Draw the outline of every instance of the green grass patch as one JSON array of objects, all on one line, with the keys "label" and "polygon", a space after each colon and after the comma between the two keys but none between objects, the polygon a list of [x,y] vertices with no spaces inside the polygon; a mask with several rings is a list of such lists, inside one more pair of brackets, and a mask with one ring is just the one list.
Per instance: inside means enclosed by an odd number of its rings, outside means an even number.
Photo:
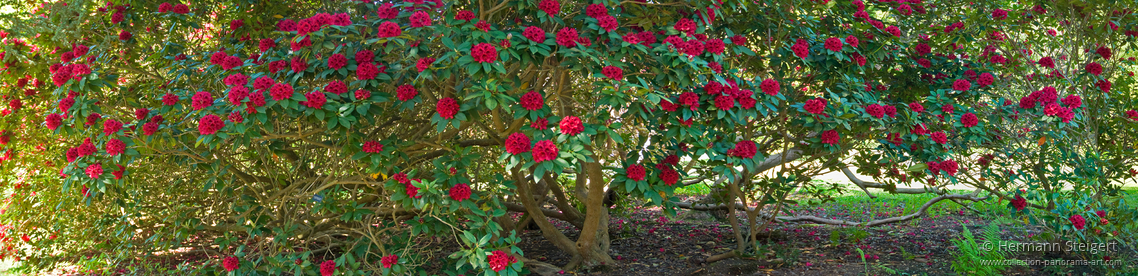
[{"label": "green grass patch", "polygon": [[706,195],[710,193],[710,188],[707,184],[701,183],[694,184],[675,189],[675,195],[694,196],[699,196]]}]

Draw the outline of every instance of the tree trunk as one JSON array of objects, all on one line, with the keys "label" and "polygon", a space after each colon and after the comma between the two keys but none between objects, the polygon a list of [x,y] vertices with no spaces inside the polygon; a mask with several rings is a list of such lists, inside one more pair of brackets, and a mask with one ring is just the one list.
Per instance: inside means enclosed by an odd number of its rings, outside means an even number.
[{"label": "tree trunk", "polygon": [[588,197],[586,203],[586,208],[584,228],[581,229],[581,234],[576,243],[576,247],[579,258],[572,261],[566,268],[571,269],[582,266],[587,267],[614,263],[607,251],[609,242],[608,229],[608,210],[603,206],[604,196],[604,190],[608,183],[604,179],[602,166],[595,162],[588,162],[583,165],[585,173],[588,177]]}]

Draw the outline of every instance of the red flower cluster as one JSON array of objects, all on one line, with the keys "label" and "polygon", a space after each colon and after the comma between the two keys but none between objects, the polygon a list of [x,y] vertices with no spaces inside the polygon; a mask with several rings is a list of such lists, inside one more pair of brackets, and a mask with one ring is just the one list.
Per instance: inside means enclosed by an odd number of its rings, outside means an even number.
[{"label": "red flower cluster", "polygon": [[362,80],[369,80],[373,79],[379,75],[380,71],[379,69],[374,63],[369,62],[365,63],[358,64],[356,72],[357,79]]},{"label": "red flower cluster", "polygon": [[381,38],[388,38],[400,36],[402,32],[401,28],[398,23],[390,21],[385,21],[378,26],[377,29],[378,30],[377,35]]},{"label": "red flower cluster", "polygon": [[1083,230],[1085,227],[1085,222],[1086,224],[1085,218],[1078,214],[1076,214],[1069,217],[1069,221],[1071,222],[1073,227],[1077,230]]},{"label": "red flower cluster", "polygon": [[764,79],[760,85],[760,89],[765,93],[769,95],[773,96],[778,94],[780,89],[780,85],[778,81],[773,79]]},{"label": "red flower cluster", "polygon": [[1062,99],[1061,102],[1068,107],[1072,109],[1074,109],[1078,108],[1082,105],[1082,101],[1080,96],[1072,94]]},{"label": "red flower cluster", "polygon": [[476,17],[475,16],[472,11],[466,10],[460,10],[455,16],[455,20],[464,21],[468,21],[472,20]]},{"label": "red flower cluster", "polygon": [[458,201],[463,201],[470,198],[472,191],[468,184],[464,183],[459,183],[452,187],[449,191],[449,195],[453,200]]},{"label": "red flower cluster", "polygon": [[318,109],[322,108],[325,103],[326,105],[326,98],[323,92],[317,91],[313,91],[305,94],[306,101],[302,102],[301,104],[307,107],[314,109]]},{"label": "red flower cluster", "polygon": [[290,69],[295,73],[299,73],[304,71],[307,70],[308,66],[307,61],[303,58],[299,56],[292,58],[290,64]]},{"label": "red flower cluster", "polygon": [[381,19],[395,19],[398,15],[399,9],[394,7],[394,3],[386,3],[377,8],[377,16]]},{"label": "red flower cluster", "polygon": [[1003,20],[1007,18],[1008,12],[1007,10],[999,9],[994,9],[991,14],[993,19],[999,20]]},{"label": "red flower cluster", "polygon": [[493,44],[487,43],[481,43],[476,45],[471,48],[471,55],[476,62],[483,63],[488,63],[495,62],[498,57],[498,53],[496,49]]},{"label": "red flower cluster", "polygon": [[126,145],[124,142],[118,139],[110,139],[106,144],[105,148],[108,155],[112,156],[121,154],[124,152]]},{"label": "red flower cluster", "polygon": [[234,256],[230,256],[223,259],[223,265],[224,269],[228,272],[231,272],[239,267],[239,259]]},{"label": "red flower cluster", "polygon": [[598,22],[598,26],[599,26],[607,32],[611,32],[617,28],[619,24],[616,18],[610,15],[606,14],[597,18]]},{"label": "red flower cluster", "polygon": [[392,254],[392,255],[385,256],[381,258],[381,263],[384,268],[390,268],[398,262],[399,257],[396,255]]},{"label": "red flower cluster", "polygon": [[326,92],[338,95],[342,94],[347,92],[347,85],[343,81],[337,80],[333,80],[322,89]]},{"label": "red flower cluster", "polygon": [[718,39],[710,39],[705,42],[705,47],[706,51],[715,54],[723,54],[725,50],[725,44],[722,40]]},{"label": "red flower cluster", "polygon": [[609,78],[614,80],[618,80],[618,81],[623,79],[623,72],[621,68],[614,66],[605,66],[602,70],[602,74]]},{"label": "red flower cluster", "polygon": [[728,110],[734,107],[735,101],[734,97],[726,95],[720,95],[715,98],[714,103],[717,109],[722,110]]},{"label": "red flower cluster", "polygon": [[245,85],[248,83],[249,77],[240,73],[235,73],[228,76],[223,79],[223,83],[228,86]]},{"label": "red flower cluster", "polygon": [[372,96],[371,95],[370,91],[363,90],[361,89],[362,90],[357,90],[354,94],[355,98],[358,100],[363,100],[368,99]]},{"label": "red flower cluster", "polygon": [[1103,68],[1099,63],[1095,62],[1088,63],[1085,67],[1086,72],[1087,72],[1096,76],[1100,76],[1103,72]]},{"label": "red flower cluster", "polygon": [[412,99],[418,95],[418,91],[414,87],[413,85],[405,84],[407,85],[402,85],[397,88],[396,98],[401,101],[408,101]]},{"label": "red flower cluster", "polygon": [[551,16],[555,16],[560,13],[561,5],[557,0],[543,0],[538,4],[538,8],[546,13]]},{"label": "red flower cluster", "polygon": [[586,15],[593,18],[597,18],[608,14],[607,6],[606,8],[603,4],[591,4],[586,7]]},{"label": "red flower cluster", "polygon": [[967,127],[971,127],[976,126],[979,122],[978,117],[973,113],[969,112],[962,115],[960,121],[963,126]]},{"label": "red flower cluster", "polygon": [[666,185],[671,186],[678,182],[680,178],[679,173],[673,169],[669,167],[662,167],[660,172],[660,178]]},{"label": "red flower cluster", "polygon": [[643,181],[646,177],[646,168],[643,166],[638,164],[634,164],[626,168],[626,174],[628,178],[637,181]]},{"label": "red flower cluster", "polygon": [[294,91],[293,87],[289,84],[285,83],[279,83],[273,85],[270,90],[270,97],[276,101],[280,101],[289,98],[293,95]]},{"label": "red flower cluster", "polygon": [[680,18],[674,25],[674,29],[675,29],[689,35],[695,31],[696,26],[695,22],[688,18]]},{"label": "red flower cluster", "polygon": [[1103,59],[1109,60],[1112,56],[1112,51],[1110,48],[1104,47],[1098,47],[1095,52],[1100,55]]},{"label": "red flower cluster", "polygon": [[532,111],[538,110],[544,107],[544,102],[543,97],[541,94],[534,91],[530,91],[522,96],[519,101],[522,107],[527,110]]},{"label": "red flower cluster", "polygon": [[840,135],[836,130],[832,129],[828,130],[821,133],[821,142],[825,144],[834,145],[840,142]]},{"label": "red flower cluster", "polygon": [[199,120],[199,127],[198,127],[200,135],[210,135],[214,134],[225,126],[224,122],[218,115],[210,114],[205,116]]},{"label": "red flower cluster", "polygon": [[436,105],[436,110],[440,116],[445,119],[453,119],[458,112],[460,107],[458,103],[454,98],[447,97],[439,100]]},{"label": "red flower cluster", "polygon": [[829,50],[832,51],[836,52],[840,52],[843,46],[843,45],[842,41],[838,38],[837,37],[833,37],[826,39],[824,42],[824,47]]},{"label": "red flower cluster", "polygon": [[558,149],[552,141],[548,140],[543,140],[537,142],[532,149],[534,161],[537,163],[553,160],[557,158],[558,154]]},{"label": "red flower cluster", "polygon": [[103,167],[102,169],[101,163],[90,164],[84,171],[90,178],[94,179],[98,179],[100,175],[104,173]]},{"label": "red flower cluster", "polygon": [[901,36],[901,32],[900,29],[896,26],[890,26],[885,28],[885,31],[895,36],[895,37],[899,37]]},{"label": "red flower cluster", "polygon": [[120,122],[116,120],[111,119],[104,122],[104,126],[103,133],[105,136],[109,136],[116,133],[121,130],[122,130],[123,126],[124,125]]},{"label": "red flower cluster", "polygon": [[822,98],[816,98],[805,101],[804,108],[808,113],[821,115],[824,111],[824,110],[827,105],[827,100]]},{"label": "red flower cluster", "polygon": [[865,111],[870,115],[876,118],[880,119],[884,117],[885,111],[884,107],[880,105],[876,104],[871,104],[866,106]]},{"label": "red flower cluster", "polygon": [[914,49],[917,55],[922,56],[927,55],[932,52],[931,51],[931,46],[925,43],[920,43],[914,47]]},{"label": "red flower cluster", "polygon": [[327,66],[333,70],[337,70],[347,65],[347,58],[342,54],[337,53],[330,56],[327,61]]},{"label": "red flower cluster", "polygon": [[1037,62],[1038,65],[1048,68],[1055,68],[1055,64],[1053,58],[1051,57],[1041,57]]},{"label": "red flower cluster", "polygon": [[977,80],[977,84],[981,87],[985,87],[994,83],[994,76],[991,74],[986,72],[986,73],[981,74]]},{"label": "red flower cluster", "polygon": [[143,134],[147,136],[153,135],[158,129],[159,125],[155,122],[147,122],[142,126]]},{"label": "red flower cluster", "polygon": [[424,11],[417,11],[409,17],[411,27],[422,27],[431,26],[432,24],[430,16]]},{"label": "red flower cluster", "polygon": [[1014,199],[1010,200],[1010,201],[1012,205],[1017,211],[1021,211],[1026,207],[1027,203],[1026,199],[1017,194]]},{"label": "red flower cluster", "polygon": [[790,47],[791,49],[796,56],[803,59],[809,56],[809,47],[808,42],[804,39],[797,39],[796,43]]},{"label": "red flower cluster", "polygon": [[689,106],[692,111],[696,110],[699,106],[699,98],[698,94],[688,91],[690,92],[685,92],[678,96],[678,102],[685,106]]},{"label": "red flower cluster", "polygon": [[237,123],[241,123],[245,120],[244,119],[243,115],[239,112],[238,111],[234,111],[234,112],[229,113],[227,117],[231,122]]},{"label": "red flower cluster", "polygon": [[337,265],[334,260],[325,260],[320,266],[320,272],[322,276],[330,276],[334,275],[336,268]]},{"label": "red flower cluster", "polygon": [[582,122],[580,118],[575,116],[568,116],[563,118],[559,124],[560,129],[561,133],[567,135],[571,136],[579,134],[583,131],[583,126]]},{"label": "red flower cluster", "polygon": [[1135,121],[1138,121],[1138,111],[1134,110],[1129,110],[1125,112],[1126,116],[1127,117]]},{"label": "red flower cluster", "polygon": [[757,151],[757,144],[753,141],[747,140],[737,142],[735,146],[727,152],[729,155],[745,159],[752,158],[756,155]]},{"label": "red flower cluster", "polygon": [[930,139],[937,143],[942,145],[947,143],[947,136],[944,132],[940,131],[929,134],[930,135]]},{"label": "red flower cluster", "polygon": [[512,263],[516,262],[516,257],[510,256],[506,253],[500,250],[494,250],[488,258],[488,262],[492,271],[498,272],[505,269]]},{"label": "red flower cluster", "polygon": [[967,80],[963,79],[959,79],[955,81],[954,81],[952,86],[954,90],[961,91],[966,91],[970,89],[971,87],[971,83]]},{"label": "red flower cluster", "polygon": [[419,59],[416,63],[416,68],[420,73],[427,69],[429,69],[431,64],[433,64],[436,60],[435,58],[427,57]]},{"label": "red flower cluster", "polygon": [[1112,85],[1112,83],[1108,80],[1103,79],[1096,82],[1096,86],[1103,92],[1109,93],[1111,89]]},{"label": "red flower cluster", "polygon": [[556,43],[564,47],[573,47],[577,45],[578,36],[578,32],[574,28],[564,27],[557,32],[556,37]]},{"label": "red flower cluster", "polygon": [[523,153],[531,151],[530,138],[523,133],[517,132],[508,136],[505,142],[505,147],[507,152],[513,155],[517,155]]}]

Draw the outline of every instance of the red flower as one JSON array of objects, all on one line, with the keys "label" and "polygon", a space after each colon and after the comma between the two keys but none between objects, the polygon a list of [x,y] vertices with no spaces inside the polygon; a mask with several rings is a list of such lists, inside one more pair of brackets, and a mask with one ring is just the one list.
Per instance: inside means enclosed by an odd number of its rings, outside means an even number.
[{"label": "red flower", "polygon": [[143,134],[149,136],[154,134],[158,129],[158,124],[155,122],[148,122],[143,125],[142,130],[143,130]]},{"label": "red flower", "polygon": [[900,14],[905,15],[911,15],[912,13],[912,8],[910,5],[906,4],[901,4],[897,9]]},{"label": "red flower", "polygon": [[567,135],[571,136],[579,134],[583,131],[583,126],[582,122],[580,118],[575,116],[568,116],[563,118],[559,124],[560,129],[561,133]]},{"label": "red flower", "polygon": [[[413,183],[409,180],[404,184],[405,186],[405,191],[406,193],[409,197],[417,199],[422,197],[422,195],[418,194],[418,192],[420,188],[413,185]],[[412,181],[422,183],[419,179],[415,179]]]},{"label": "red flower", "polygon": [[538,8],[546,13],[550,16],[555,16],[559,13],[561,8],[561,4],[556,0],[543,0],[538,4]]},{"label": "red flower", "polygon": [[835,145],[840,142],[840,135],[836,130],[832,129],[828,130],[821,133],[821,139],[822,143],[831,145]]},{"label": "red flower", "polygon": [[230,113],[227,117],[231,122],[238,123],[242,123],[244,120],[243,116],[240,112],[236,111]]},{"label": "red flower", "polygon": [[398,15],[399,9],[394,7],[392,3],[386,3],[377,8],[377,16],[381,19],[395,19]]},{"label": "red flower", "polygon": [[409,85],[402,85],[397,88],[397,92],[396,96],[398,100],[403,101],[408,101],[412,99],[418,95],[418,91],[413,86],[408,84]]},{"label": "red flower", "polygon": [[1073,227],[1077,230],[1083,230],[1085,226],[1085,218],[1080,215],[1076,214],[1069,217],[1069,221],[1071,222]]},{"label": "red flower", "polygon": [[728,110],[734,107],[735,101],[734,97],[727,95],[721,95],[715,98],[714,103],[717,109],[722,110]]},{"label": "red flower", "polygon": [[347,85],[342,81],[338,80],[334,80],[324,87],[323,91],[338,95],[347,92]]},{"label": "red flower", "polygon": [[132,38],[132,34],[129,32],[124,30],[120,32],[118,36],[119,40],[121,40],[126,41],[131,39]]},{"label": "red flower", "polygon": [[638,164],[634,164],[626,168],[626,174],[628,178],[637,181],[643,181],[646,177],[646,170],[644,166]]},{"label": "red flower", "polygon": [[1096,76],[1100,76],[1103,71],[1103,67],[1098,63],[1096,62],[1092,62],[1088,64],[1085,67],[1086,72],[1087,72]]},{"label": "red flower", "polygon": [[279,83],[272,86],[270,90],[270,97],[276,101],[280,101],[288,98],[292,96],[294,92],[293,88],[290,84],[284,83]]},{"label": "red flower", "polygon": [[368,63],[372,63],[374,60],[374,54],[372,51],[365,49],[361,49],[355,53],[354,58],[355,59],[357,63],[361,64]]},{"label": "red flower", "polygon": [[717,73],[722,73],[722,65],[717,62],[712,61],[708,63],[708,67]]},{"label": "red flower", "polygon": [[379,68],[373,63],[369,62],[367,63],[362,63],[358,65],[356,71],[357,79],[362,80],[370,80],[375,78],[379,73]]},{"label": "red flower", "polygon": [[544,107],[543,95],[534,91],[530,91],[522,96],[519,101],[522,107],[527,110],[532,111],[538,110]]},{"label": "red flower", "polygon": [[1043,57],[1038,60],[1037,64],[1044,67],[1049,68],[1055,68],[1055,64],[1053,59],[1050,57]]},{"label": "red flower", "polygon": [[885,28],[885,31],[895,36],[895,37],[899,37],[901,36],[901,32],[899,28],[895,26],[890,26]]},{"label": "red flower", "polygon": [[970,89],[971,87],[971,83],[967,80],[963,79],[959,79],[955,81],[954,82],[952,86],[954,90],[961,91],[966,91]]},{"label": "red flower", "polygon": [[528,26],[523,32],[523,36],[530,40],[535,42],[540,43],[544,42],[546,34],[544,30],[539,27],[533,26]]},{"label": "red flower", "polygon": [[930,139],[937,143],[942,145],[947,143],[947,135],[943,132],[938,131],[931,134],[930,135]]},{"label": "red flower", "polygon": [[725,50],[725,44],[722,40],[716,39],[710,39],[706,41],[705,48],[708,52],[715,54],[723,54]]},{"label": "red flower", "polygon": [[424,11],[417,11],[409,17],[411,27],[422,27],[431,26],[432,24],[430,16]]},{"label": "red flower", "polygon": [[1027,206],[1027,202],[1026,199],[1017,194],[1014,198],[1010,201],[1012,205],[1017,211],[1021,211]]},{"label": "red flower", "polygon": [[341,68],[347,65],[347,58],[342,54],[337,53],[332,55],[328,58],[327,65],[330,69],[336,70]]},{"label": "red flower", "polygon": [[105,148],[108,155],[112,156],[122,154],[124,151],[126,146],[124,142],[118,139],[110,139],[106,144]]},{"label": "red flower", "polygon": [[305,71],[308,67],[307,61],[303,58],[302,58],[298,56],[291,59],[291,68],[290,68],[293,72],[298,73]]},{"label": "red flower", "polygon": [[371,97],[371,93],[368,91],[364,90],[360,89],[362,90],[357,90],[354,94],[354,95],[357,100],[361,100],[368,99]]},{"label": "red flower", "polygon": [[335,272],[337,264],[336,264],[334,260],[325,260],[320,266],[320,272],[322,276],[332,276]]},{"label": "red flower", "polygon": [[90,178],[94,179],[98,179],[100,175],[104,173],[103,167],[102,169],[101,163],[90,164],[84,171]]},{"label": "red flower", "polygon": [[445,119],[453,119],[458,112],[460,107],[458,103],[454,98],[447,97],[439,100],[436,105],[436,110],[440,116]]},{"label": "red flower", "polygon": [[534,161],[537,163],[553,160],[557,158],[558,154],[558,149],[552,141],[548,140],[537,141],[532,150],[533,152]]},{"label": "red flower", "polygon": [[226,257],[223,261],[223,265],[224,269],[228,272],[235,270],[239,267],[239,260],[238,258],[234,256],[229,256],[231,257]]},{"label": "red flower", "polygon": [[475,16],[472,11],[466,10],[460,10],[455,16],[455,20],[466,21],[474,20]]},{"label": "red flower", "polygon": [[382,264],[384,268],[390,268],[398,262],[399,257],[396,255],[392,254],[392,255],[385,256],[381,258],[381,264]]},{"label": "red flower", "polygon": [[678,98],[679,103],[686,106],[689,106],[692,111],[696,110],[699,106],[699,98],[698,94],[689,91],[681,94]]},{"label": "red flower", "polygon": [[852,35],[847,36],[847,37],[845,42],[851,46],[853,48],[857,48],[859,44],[859,39],[856,37]]},{"label": "red flower", "polygon": [[1100,55],[1103,59],[1109,60],[1112,56],[1112,52],[1110,48],[1104,47],[1100,47],[1096,49],[1096,53]]},{"label": "red flower", "polygon": [[171,10],[172,6],[171,4],[167,2],[164,2],[160,4],[158,8],[158,12],[163,13],[169,12]]},{"label": "red flower", "polygon": [[429,69],[430,65],[434,63],[436,59],[435,58],[425,57],[427,58],[422,58],[418,60],[416,64],[416,68],[420,73],[427,69]]},{"label": "red flower", "polygon": [[189,12],[189,9],[187,5],[185,4],[177,4],[172,8],[172,12],[179,14],[185,14]]},{"label": "red flower", "polygon": [[1062,99],[1061,102],[1065,105],[1072,109],[1074,109],[1078,108],[1082,105],[1082,101],[1080,96],[1072,94]]},{"label": "red flower", "polygon": [[209,114],[200,119],[198,128],[201,135],[210,135],[214,134],[219,130],[225,126],[224,121],[221,120],[221,118],[213,114]]},{"label": "red flower", "polygon": [[995,80],[993,75],[989,73],[984,73],[979,76],[977,82],[980,87],[985,87],[992,84]]},{"label": "red flower", "polygon": [[1138,121],[1138,111],[1134,110],[1129,110],[1125,112],[1126,116],[1135,121]]},{"label": "red flower", "polygon": [[773,96],[778,94],[780,89],[780,85],[778,81],[773,79],[766,79],[761,82],[760,87],[763,92],[769,95]]},{"label": "red flower", "polygon": [[679,173],[673,169],[669,167],[658,168],[661,170],[660,174],[660,178],[666,185],[671,186],[679,181],[680,177]]},{"label": "red flower", "polygon": [[384,146],[378,141],[366,141],[362,146],[362,151],[366,153],[381,153],[383,150]]},{"label": "red flower", "polygon": [[1006,19],[1008,14],[1007,10],[999,9],[994,9],[991,14],[994,19],[998,20],[1002,20]]},{"label": "red flower", "polygon": [[400,28],[399,24],[391,21],[385,21],[378,26],[377,29],[378,30],[377,35],[381,38],[387,38],[400,36],[402,33],[401,26]]},{"label": "red flower", "polygon": [[809,56],[809,46],[805,39],[798,39],[795,44],[791,46],[791,49],[796,56],[803,59]]},{"label": "red flower", "polygon": [[488,22],[484,21],[480,21],[475,24],[475,27],[483,31],[484,32],[489,32],[491,28],[491,26]]},{"label": "red flower", "polygon": [[737,157],[746,159],[754,157],[757,152],[757,144],[753,141],[747,140],[737,142],[735,146],[727,152],[729,155]]},{"label": "red flower", "polygon": [[326,102],[326,98],[323,92],[313,91],[305,94],[306,100],[301,104],[307,107],[315,109],[321,109]]},{"label": "red flower", "polygon": [[547,129],[548,127],[548,121],[545,117],[540,117],[532,121],[530,127],[536,129]]},{"label": "red flower", "polygon": [[512,258],[504,252],[500,250],[494,250],[488,258],[488,262],[491,269],[496,272],[503,270],[511,264]]},{"label": "red flower", "polygon": [[517,155],[531,150],[530,145],[530,138],[523,133],[517,132],[507,137],[505,141],[505,147],[507,152],[514,155]]},{"label": "red flower", "polygon": [[950,114],[954,112],[954,106],[951,104],[947,104],[942,106],[942,112]]},{"label": "red flower", "polygon": [[496,49],[492,44],[488,43],[481,43],[476,45],[471,48],[471,55],[476,62],[483,63],[488,63],[495,62],[498,57],[498,53]]},{"label": "red flower", "polygon": [[618,80],[618,81],[623,79],[623,72],[621,68],[614,66],[605,66],[602,70],[602,74],[609,78],[614,80]]},{"label": "red flower", "polygon": [[696,26],[695,22],[688,18],[680,18],[674,25],[674,29],[686,33],[690,33],[695,31]]},{"label": "red flower", "polygon": [[472,191],[468,184],[464,183],[459,183],[454,186],[449,190],[449,194],[452,199],[456,201],[463,201],[470,198]]},{"label": "red flower", "polygon": [[611,32],[617,28],[619,24],[616,18],[610,15],[606,14],[597,18],[598,22],[598,26],[599,26],[606,31]]},{"label": "red flower", "polygon": [[1110,92],[1112,85],[1112,83],[1108,80],[1103,79],[1105,80],[1100,80],[1096,82],[1096,86],[1103,92]]},{"label": "red flower", "polygon": [[883,106],[876,104],[871,104],[865,107],[865,109],[868,114],[874,117],[879,119],[883,118],[885,111]]},{"label": "red flower", "polygon": [[832,37],[827,39],[824,41],[824,47],[829,50],[832,51],[836,52],[840,52],[843,46],[842,41],[838,38],[836,37]]},{"label": "red flower", "polygon": [[121,122],[111,119],[113,120],[108,120],[104,122],[104,126],[103,133],[105,136],[109,136],[118,132],[119,131],[123,128],[123,124]]},{"label": "red flower", "polygon": [[573,47],[577,45],[578,35],[577,31],[574,28],[564,27],[557,32],[556,37],[556,43],[564,47]]},{"label": "red flower", "polygon": [[804,108],[808,113],[821,115],[824,111],[827,104],[827,100],[820,98],[814,98],[816,99],[807,100],[804,105]]},{"label": "red flower", "polygon": [[962,115],[960,120],[962,125],[966,127],[972,127],[977,125],[979,121],[977,116],[973,113],[969,112]]}]

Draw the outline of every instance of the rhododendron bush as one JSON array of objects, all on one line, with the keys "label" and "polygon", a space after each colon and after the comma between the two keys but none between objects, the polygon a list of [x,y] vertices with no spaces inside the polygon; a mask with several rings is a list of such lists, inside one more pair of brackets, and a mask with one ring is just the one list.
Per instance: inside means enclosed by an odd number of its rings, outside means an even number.
[{"label": "rhododendron bush", "polygon": [[[151,1],[69,1],[38,3],[4,0],[13,11],[1,16],[3,111],[0,121],[0,183],[9,194],[0,213],[1,258],[13,258],[27,271],[47,270],[74,263],[90,271],[112,271],[162,256],[182,256],[183,269],[217,272],[303,273],[315,275],[404,274],[427,270],[512,276],[529,271],[545,274],[610,263],[607,197],[632,197],[674,213],[676,208],[729,211],[738,249],[712,259],[752,255],[758,227],[775,220],[872,226],[915,218],[937,201],[1007,201],[1017,217],[1045,227],[1056,239],[1104,241],[1134,236],[1119,229],[1138,215],[1117,198],[1122,183],[1135,180],[1138,116],[1131,55],[1138,30],[1133,3],[1088,4],[962,3],[955,1],[560,1],[554,0],[416,1],[219,1],[155,3]],[[863,222],[794,215],[786,195],[795,188],[818,191],[809,180],[831,171],[843,171],[860,190],[939,194],[915,214]],[[547,241],[572,257],[559,267],[529,258],[517,247],[519,223],[533,221]],[[706,181],[725,193],[713,204],[686,203],[673,195],[675,188]],[[572,239],[550,221],[564,221],[581,233]],[[438,238],[461,245],[439,256]],[[947,184],[975,188],[971,194],[950,194]]]}]

